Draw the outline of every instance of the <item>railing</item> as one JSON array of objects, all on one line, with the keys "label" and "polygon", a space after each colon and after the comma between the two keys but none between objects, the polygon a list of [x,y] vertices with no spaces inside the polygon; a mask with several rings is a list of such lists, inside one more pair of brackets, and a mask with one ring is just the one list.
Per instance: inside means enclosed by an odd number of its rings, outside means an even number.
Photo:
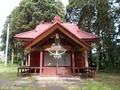
[{"label": "railing", "polygon": [[36,77],[37,70],[40,70],[40,67],[33,67],[25,66],[21,66],[23,67],[18,67],[18,71],[17,75],[20,76],[20,74],[24,73],[27,77],[28,75],[30,70],[34,70],[34,74]]},{"label": "railing", "polygon": [[84,73],[86,77],[90,76],[94,78],[96,77],[97,68],[95,67],[75,67],[75,70],[77,70],[77,75],[80,76],[80,72],[83,71],[83,73]]},{"label": "railing", "polygon": [[[86,77],[90,76],[94,78],[96,77],[97,68],[95,67],[77,67],[73,68],[77,71],[77,76],[80,76],[81,72],[82,70],[83,72]],[[31,67],[27,66],[23,66],[18,68],[18,73],[17,74],[19,77],[22,73],[26,75],[27,77],[32,69],[34,72],[35,77],[37,75],[37,71],[38,69],[40,73],[40,67]],[[49,68],[57,68],[55,67],[42,67],[42,69]],[[67,66],[66,68],[68,68]],[[70,68],[70,67],[69,66],[69,68]],[[71,69],[72,71],[72,68]]]}]

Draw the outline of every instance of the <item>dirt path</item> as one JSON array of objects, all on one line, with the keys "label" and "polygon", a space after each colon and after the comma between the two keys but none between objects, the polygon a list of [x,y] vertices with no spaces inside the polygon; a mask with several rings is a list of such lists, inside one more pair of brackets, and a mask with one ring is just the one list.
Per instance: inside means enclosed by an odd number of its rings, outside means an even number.
[{"label": "dirt path", "polygon": [[13,85],[13,83],[10,83],[12,82],[8,80],[4,78],[3,79],[0,75],[0,86],[2,84]]},{"label": "dirt path", "polygon": [[47,90],[66,90],[67,87],[74,86],[83,86],[84,84],[79,80],[48,80],[50,81],[46,80],[37,80],[39,79],[31,80],[30,81],[25,79],[26,78],[19,78],[18,80],[14,81],[12,81],[12,82],[5,79],[1,77],[0,78],[0,85],[9,85],[22,86],[20,85],[25,86],[40,87],[47,88]]}]

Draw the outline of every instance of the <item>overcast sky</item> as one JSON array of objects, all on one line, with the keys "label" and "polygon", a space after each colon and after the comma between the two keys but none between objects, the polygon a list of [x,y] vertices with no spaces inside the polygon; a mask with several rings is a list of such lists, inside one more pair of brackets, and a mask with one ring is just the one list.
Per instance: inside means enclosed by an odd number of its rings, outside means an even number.
[{"label": "overcast sky", "polygon": [[[1,11],[0,18],[0,34],[1,36],[1,32],[3,28],[3,26],[6,20],[6,18],[16,6],[18,6],[21,0],[0,0],[0,13]],[[61,0],[64,5],[66,6],[68,4],[68,0]]]}]

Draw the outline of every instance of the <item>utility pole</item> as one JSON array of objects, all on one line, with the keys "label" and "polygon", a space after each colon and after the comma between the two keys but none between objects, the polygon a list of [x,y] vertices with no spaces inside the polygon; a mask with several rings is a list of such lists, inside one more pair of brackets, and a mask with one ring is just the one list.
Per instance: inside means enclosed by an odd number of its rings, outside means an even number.
[{"label": "utility pole", "polygon": [[9,35],[9,25],[8,23],[7,32],[7,36],[6,43],[6,47],[5,58],[4,71],[5,72],[6,72],[7,60],[7,58],[8,54],[7,56],[8,52],[8,47]]}]

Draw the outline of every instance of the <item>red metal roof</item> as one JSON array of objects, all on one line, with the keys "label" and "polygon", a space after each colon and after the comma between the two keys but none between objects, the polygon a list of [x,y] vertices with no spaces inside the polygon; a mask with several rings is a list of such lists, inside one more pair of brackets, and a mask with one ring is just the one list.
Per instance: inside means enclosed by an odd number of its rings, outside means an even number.
[{"label": "red metal roof", "polygon": [[48,30],[46,29],[52,25],[53,24],[48,23],[44,24],[40,23],[35,29],[36,30],[33,30],[25,32],[18,34],[17,34],[13,37],[18,38],[31,38],[32,39],[36,37],[46,30]]},{"label": "red metal roof", "polygon": [[97,39],[100,38],[96,35],[94,35],[92,34],[79,29],[77,25],[76,27],[76,25],[72,23],[73,24],[69,23],[62,23],[60,24],[66,28],[66,29],[72,33],[81,40],[90,39],[88,40]]},{"label": "red metal roof", "polygon": [[84,31],[80,30],[75,24],[71,23],[65,23],[61,22],[61,20],[59,16],[55,16],[54,19],[54,21],[50,23],[46,23],[42,21],[35,29],[36,30],[33,30],[25,32],[18,34],[17,33],[14,37],[17,39],[22,39],[20,40],[29,39],[33,39],[33,40],[29,42],[25,45],[23,46],[24,48],[31,45],[35,43],[35,40],[40,37],[48,31],[49,31],[51,30],[49,29],[53,30],[55,29],[50,29],[52,28],[56,26],[57,25],[59,26],[57,27],[62,27],[63,29],[63,33],[64,31],[70,34],[67,35],[71,34],[76,40],[78,40],[81,44],[82,45],[86,47],[86,48],[90,48],[92,47],[83,41],[85,40],[90,41],[100,38],[96,35],[94,35]]},{"label": "red metal roof", "polygon": [[[92,41],[92,39],[97,39],[100,38],[96,35],[94,35],[92,34],[79,29],[77,25],[76,27],[76,25],[72,23],[73,24],[69,23],[58,23],[63,26],[61,27],[63,27],[69,31],[77,37],[82,40],[88,40]],[[47,30],[55,24],[56,23],[51,23],[53,22],[49,23],[41,23],[34,29],[36,30],[33,30],[25,32],[18,34],[17,34],[13,37],[18,38],[22,38],[20,39],[25,38],[29,38],[33,39],[44,32],[45,31]]]}]

